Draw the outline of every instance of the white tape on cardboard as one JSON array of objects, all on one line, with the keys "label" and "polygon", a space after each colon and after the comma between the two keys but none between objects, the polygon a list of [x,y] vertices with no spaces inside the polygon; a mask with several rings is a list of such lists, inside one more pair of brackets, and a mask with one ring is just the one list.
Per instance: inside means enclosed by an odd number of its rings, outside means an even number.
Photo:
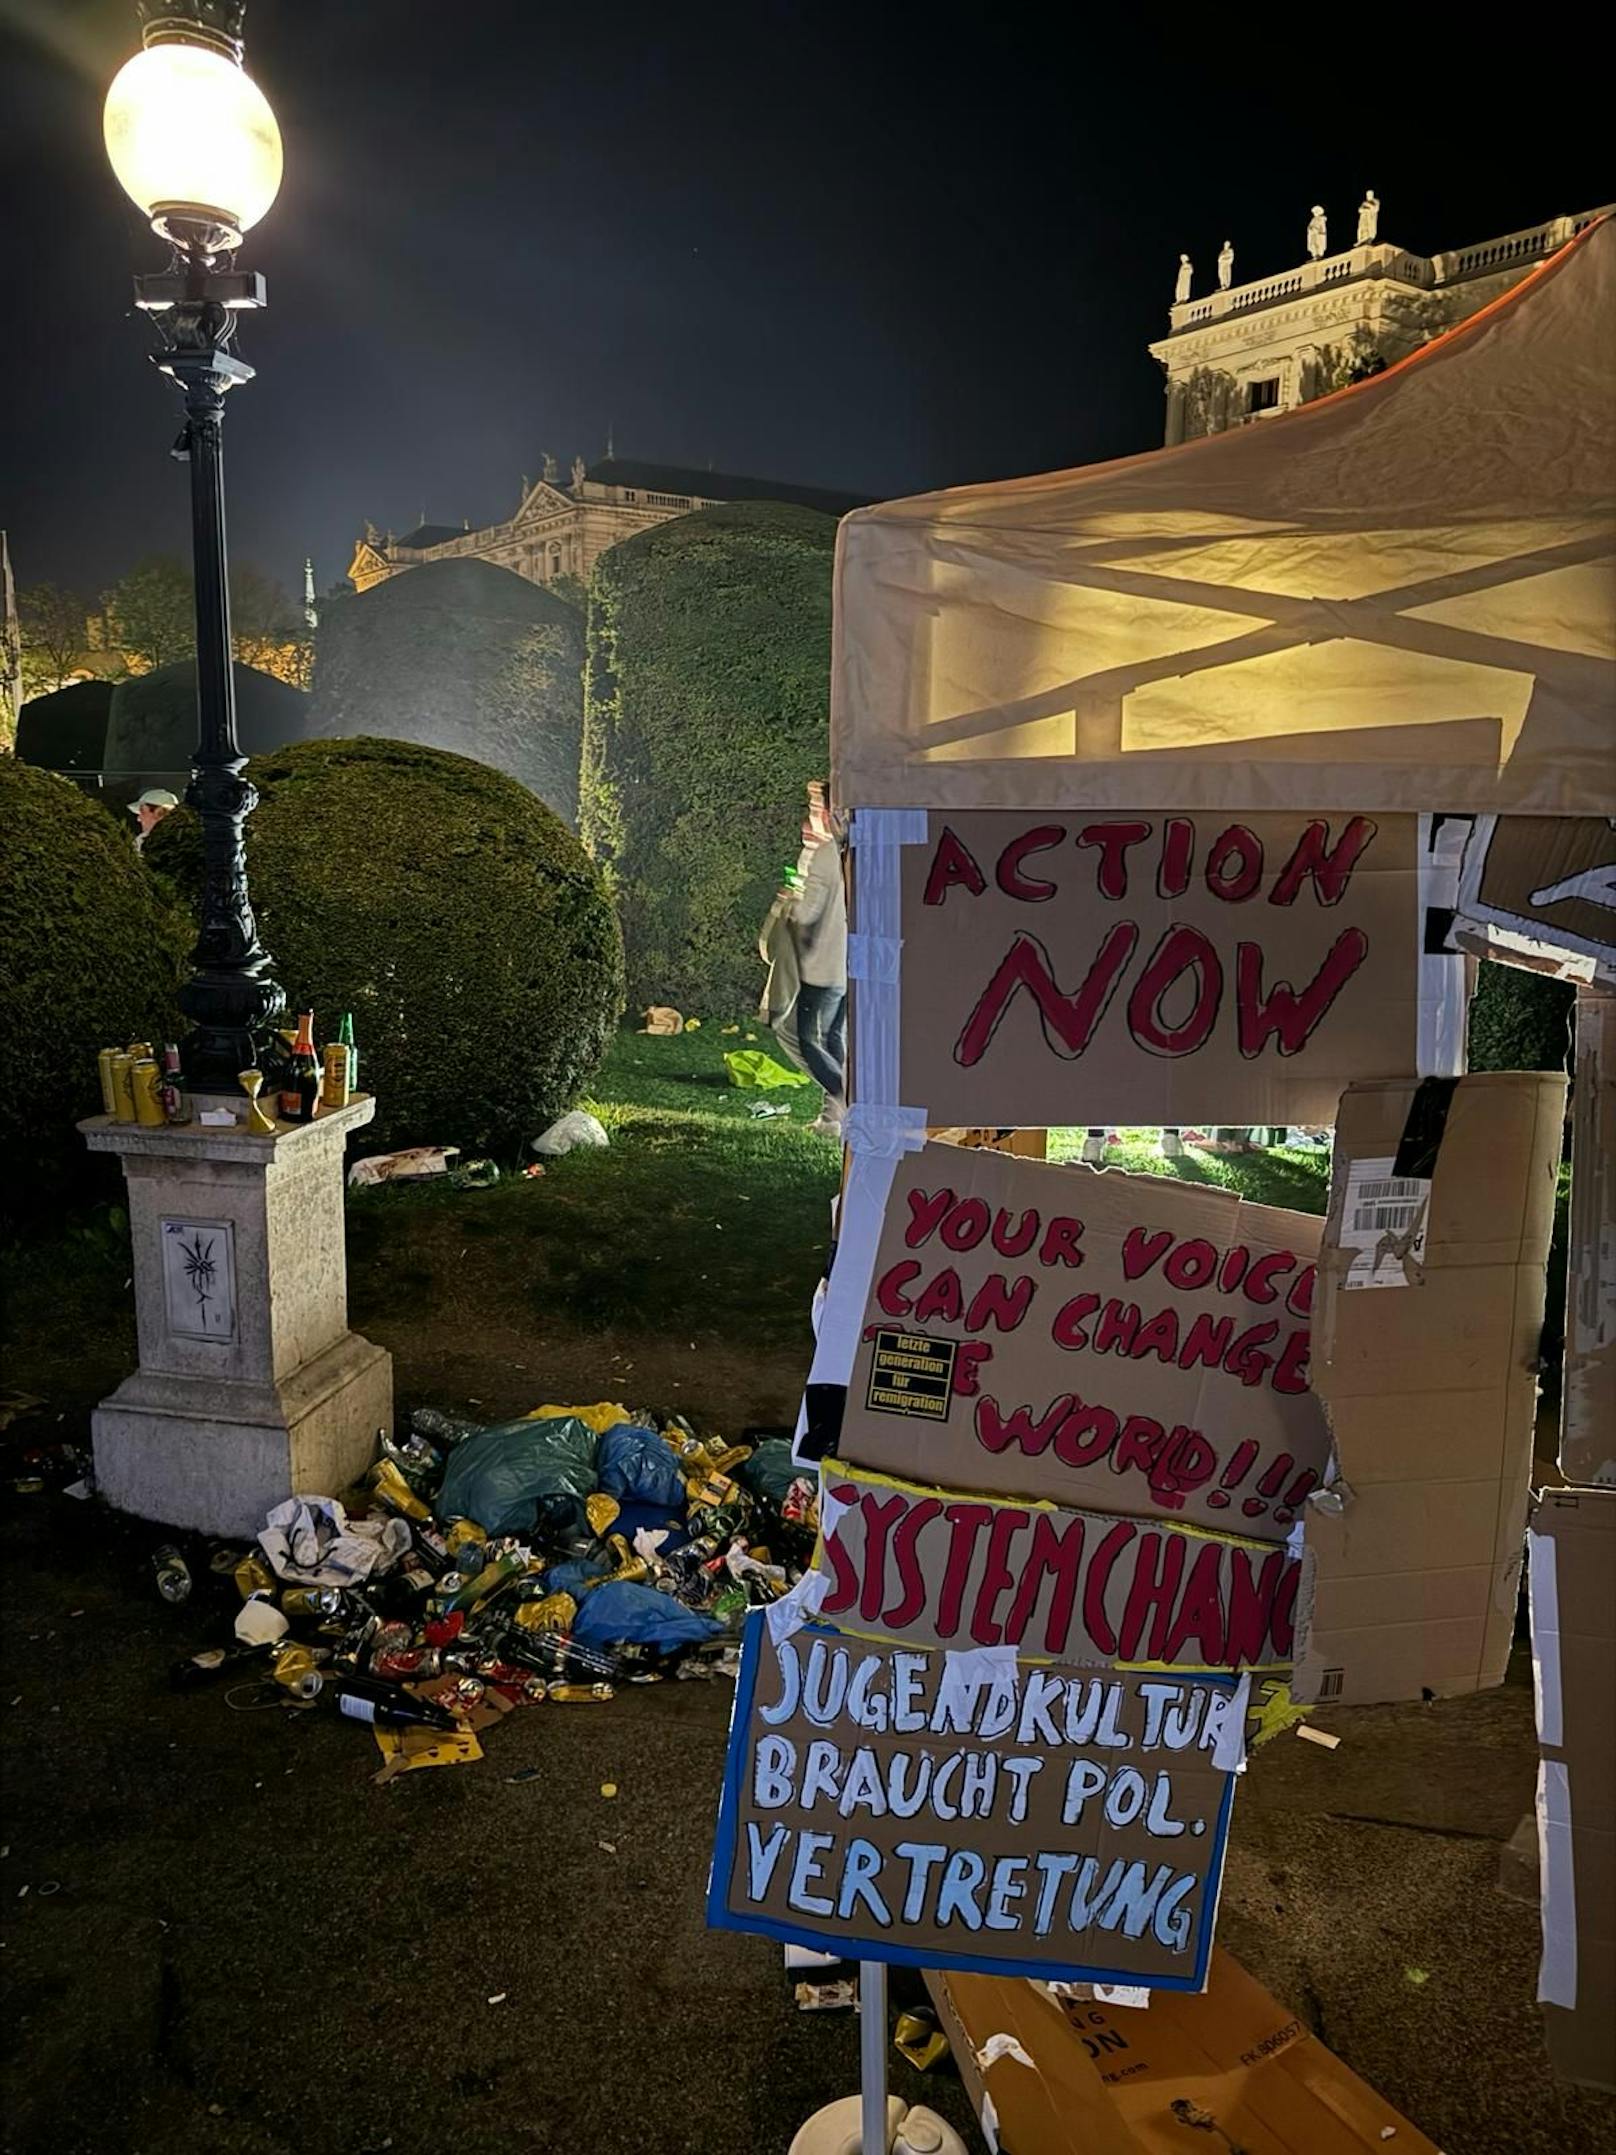
[{"label": "white tape on cardboard", "polygon": [[849,979],[865,984],[875,983],[895,985],[898,981],[901,955],[901,937],[854,932],[849,933],[847,947],[847,974]]},{"label": "white tape on cardboard", "polygon": [[1537,2002],[1574,2010],[1577,2002],[1577,1934],[1574,1863],[1568,1769],[1562,1762],[1540,1760],[1535,1805],[1540,1857],[1542,1945]]},{"label": "white tape on cardboard", "polygon": [[1529,1598],[1536,1725],[1540,1744],[1560,1748],[1564,1739],[1556,1543],[1552,1536],[1529,1530],[1527,1537],[1529,1572]]},{"label": "white tape on cardboard", "polygon": [[1246,1670],[1232,1691],[1214,1695],[1207,1705],[1207,1730],[1216,1732],[1213,1753],[1213,1765],[1224,1773],[1244,1772],[1246,1759],[1245,1728],[1251,1693],[1251,1672]]},{"label": "white tape on cardboard", "polygon": [[901,916],[899,849],[905,844],[925,843],[928,820],[924,811],[860,810],[854,814],[849,838],[857,850],[854,889],[857,929],[849,948],[857,941],[868,974],[851,974],[859,986],[855,1012],[853,1100],[865,1106],[891,1106],[897,1104],[899,1079]]},{"label": "white tape on cardboard", "polygon": [[1466,1022],[1466,960],[1459,953],[1425,951],[1426,922],[1431,911],[1453,911],[1458,901],[1460,870],[1470,823],[1464,817],[1420,815],[1418,841],[1418,932],[1420,936],[1417,1068],[1418,1076],[1460,1076],[1465,1068]]},{"label": "white tape on cardboard", "polygon": [[1037,2070],[1032,2058],[1017,2037],[1007,2032],[999,2032],[989,2037],[975,2054],[978,2068],[984,2072],[1001,2059],[1008,2056],[1029,2069]]},{"label": "white tape on cardboard", "polygon": [[1017,1658],[1014,1646],[999,1645],[965,1649],[947,1649],[936,1695],[937,1708],[952,1718],[952,1725],[962,1730],[971,1724],[978,1695],[985,1688],[990,1692],[1008,1692],[1013,1701],[1017,1685]]}]

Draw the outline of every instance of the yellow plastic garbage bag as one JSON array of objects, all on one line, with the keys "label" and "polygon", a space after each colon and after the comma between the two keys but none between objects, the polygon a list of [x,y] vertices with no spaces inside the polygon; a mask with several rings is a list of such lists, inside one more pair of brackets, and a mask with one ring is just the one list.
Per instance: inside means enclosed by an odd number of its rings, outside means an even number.
[{"label": "yellow plastic garbage bag", "polygon": [[784,1066],[762,1050],[742,1050],[728,1051],[723,1058],[733,1086],[766,1091],[790,1087],[806,1086],[811,1082],[806,1074]]},{"label": "yellow plastic garbage bag", "polygon": [[603,1435],[610,1429],[633,1420],[629,1410],[619,1403],[602,1402],[594,1405],[545,1405],[531,1412],[525,1419],[544,1420],[572,1418],[582,1422],[598,1434]]}]

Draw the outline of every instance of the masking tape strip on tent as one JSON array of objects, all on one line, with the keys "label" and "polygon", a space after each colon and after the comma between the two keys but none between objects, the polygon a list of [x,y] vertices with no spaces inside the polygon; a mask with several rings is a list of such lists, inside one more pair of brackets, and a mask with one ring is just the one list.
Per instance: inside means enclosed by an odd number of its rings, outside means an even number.
[{"label": "masking tape strip on tent", "polygon": [[1527,1536],[1529,1571],[1529,1601],[1537,1734],[1541,1743],[1558,1748],[1564,1743],[1556,1544],[1553,1536],[1530,1530]]},{"label": "masking tape strip on tent", "polygon": [[861,984],[854,1033],[854,1099],[863,1106],[894,1106],[898,1101],[901,926],[899,847],[926,842],[929,821],[925,810],[860,809],[853,817],[849,840],[857,850],[855,893],[859,928],[849,939],[849,977]]},{"label": "masking tape strip on tent", "polygon": [[1419,936],[1417,1075],[1422,1076],[1462,1076],[1465,1066],[1466,1017],[1465,960],[1459,953],[1426,951],[1426,924],[1433,911],[1453,912],[1457,905],[1460,867],[1469,826],[1463,817],[1421,814],[1418,819],[1417,932]]},{"label": "masking tape strip on tent", "polygon": [[1537,1992],[1537,2002],[1573,2010],[1577,2002],[1577,1932],[1573,1844],[1568,1770],[1564,1762],[1540,1760],[1535,1805],[1539,1845],[1543,1944]]},{"label": "masking tape strip on tent", "polygon": [[[862,1102],[849,1109],[843,1130],[851,1152],[848,1176],[840,1207],[839,1230],[835,1259],[820,1319],[808,1385],[845,1386],[850,1380],[874,1273],[882,1229],[899,1158],[925,1144],[926,1118],[923,1109],[871,1106]],[[799,1441],[806,1424],[799,1418]]]}]

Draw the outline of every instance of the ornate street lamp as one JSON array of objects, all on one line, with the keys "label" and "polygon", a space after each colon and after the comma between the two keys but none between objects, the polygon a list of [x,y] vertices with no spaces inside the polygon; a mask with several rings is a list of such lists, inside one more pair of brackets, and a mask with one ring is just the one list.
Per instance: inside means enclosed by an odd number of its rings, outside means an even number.
[{"label": "ornate street lamp", "polygon": [[239,312],[265,304],[263,278],[234,268],[234,249],[273,203],[282,172],[281,140],[272,109],[242,65],[245,0],[137,0],[144,48],[121,68],[107,95],[103,125],[108,155],[117,179],[172,251],[165,271],[135,277],[136,304],[158,324],[164,341],[153,361],[183,393],[187,421],[172,454],[190,469],[196,614],[199,739],[185,801],[199,813],[205,859],[200,929],[179,1003],[194,1027],[181,1051],[193,1091],[239,1091],[237,1073],[257,1062],[261,1042],[286,1002],[258,936],[248,894],[243,828],[256,800],[236,738],[222,466],[223,397],[254,372],[229,351]]}]

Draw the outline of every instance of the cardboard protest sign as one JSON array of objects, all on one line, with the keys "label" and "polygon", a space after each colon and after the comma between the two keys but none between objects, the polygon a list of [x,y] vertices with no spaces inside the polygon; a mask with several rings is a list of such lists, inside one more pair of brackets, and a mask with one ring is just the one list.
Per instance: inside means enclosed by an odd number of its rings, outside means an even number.
[{"label": "cardboard protest sign", "polygon": [[980,1656],[911,1652],[806,1626],[775,1645],[759,1610],[747,1624],[708,1902],[708,1923],[893,1962],[1198,1990],[1205,1980],[1241,1735],[1241,1689],[1227,1679],[1107,1672],[974,1667]]},{"label": "cardboard protest sign", "polygon": [[930,1484],[1041,1497],[1132,1515],[1171,1517],[1280,1541],[1328,1465],[1329,1431],[1308,1383],[1309,1324],[1321,1222],[1314,1217],[1252,1205],[1221,1189],[931,1145],[900,1160],[891,1183],[867,1292],[851,1264],[833,1271],[826,1320],[856,1338],[838,1444],[840,1457]]},{"label": "cardboard protest sign", "polygon": [[1278,1546],[1157,1522],[1143,1522],[1032,1502],[957,1495],[827,1460],[823,1469],[820,1538],[814,1564],[832,1582],[818,1612],[843,1630],[925,1647],[1007,1646],[1026,1656],[1080,1665],[1132,1663],[1186,1671],[1290,1666],[1306,1613],[1306,1560]]},{"label": "cardboard protest sign", "polygon": [[1516,953],[1527,959],[1560,957],[1584,962],[1563,967],[1578,977],[1616,979],[1616,823],[1600,817],[1478,817],[1465,846],[1458,892],[1459,918],[1489,931],[1487,952],[1507,964]]},{"label": "cardboard protest sign", "polygon": [[[888,915],[880,875],[899,878],[898,1102],[922,1110],[933,1125],[995,1120],[1034,1126],[1110,1121],[1181,1126],[1202,1122],[1329,1124],[1346,1083],[1419,1067],[1423,931],[1418,817],[1121,813],[1061,815],[965,810],[928,813],[926,842],[897,845],[890,872],[873,846],[856,856],[854,895],[861,934]],[[871,1007],[856,978],[880,979],[883,957],[854,943],[856,1098],[872,1100],[871,1058],[889,1052],[871,1037]],[[1433,957],[1423,992],[1463,997],[1461,963]]]}]

